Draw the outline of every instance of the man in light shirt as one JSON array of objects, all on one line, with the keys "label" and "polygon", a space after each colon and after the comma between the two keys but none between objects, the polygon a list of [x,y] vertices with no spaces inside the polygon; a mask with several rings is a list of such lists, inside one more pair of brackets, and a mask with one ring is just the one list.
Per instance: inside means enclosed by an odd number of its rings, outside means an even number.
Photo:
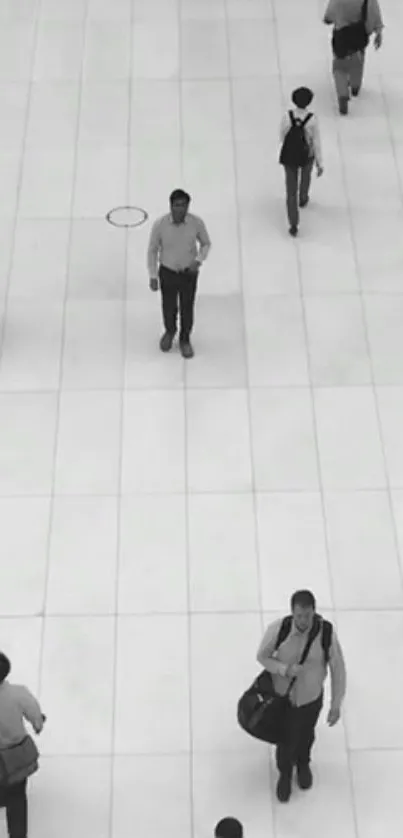
[{"label": "man in light shirt", "polygon": [[151,290],[156,292],[160,286],[162,301],[162,309],[165,331],[160,341],[160,347],[163,352],[167,352],[171,349],[177,329],[178,307],[181,321],[179,340],[182,356],[188,359],[194,355],[190,339],[193,326],[195,301],[199,271],[207,256],[211,247],[210,239],[204,222],[198,217],[188,212],[191,199],[189,194],[178,188],[170,194],[170,213],[158,219],[153,225],[148,246],[148,266]]},{"label": "man in light shirt", "polygon": [[[269,625],[258,650],[257,660],[272,675],[275,692],[282,697],[286,694],[292,679],[296,679],[290,693],[286,713],[286,730],[285,741],[276,746],[276,762],[280,774],[277,786],[277,796],[280,802],[286,802],[290,799],[293,767],[297,767],[298,786],[305,791],[310,788],[313,780],[310,765],[311,750],[315,739],[315,729],[323,704],[323,687],[327,674],[327,668],[322,641],[323,626],[313,641],[304,665],[299,664],[315,619],[316,603],[312,592],[302,590],[294,593],[291,599],[292,622],[290,631],[276,651],[276,643],[283,620],[277,620]],[[331,706],[327,717],[328,725],[333,726],[339,719],[346,688],[346,674],[343,656],[339,641],[333,627],[329,652],[329,665],[331,676]]]},{"label": "man in light shirt", "polygon": [[[295,165],[285,165],[286,199],[287,212],[290,227],[289,231],[292,236],[296,236],[298,232],[299,220],[299,212],[298,205],[302,208],[308,205],[312,171],[315,162],[318,176],[323,175],[323,165],[318,121],[315,115],[308,110],[313,98],[313,93],[309,88],[301,87],[293,91],[292,98],[293,107],[291,111],[292,117],[301,123],[305,122],[304,131],[309,150],[309,156],[306,165],[299,167]],[[280,141],[282,145],[292,125],[289,111],[282,119],[280,127]]]},{"label": "man in light shirt", "polygon": [[[9,748],[21,742],[26,737],[25,720],[29,722],[37,734],[42,731],[45,719],[38,702],[25,686],[8,683],[8,678],[11,668],[10,660],[0,652],[0,750]],[[28,830],[27,795],[27,779],[9,786],[0,787],[0,807],[6,807],[6,812],[9,838],[27,838]]]},{"label": "man in light shirt", "polygon": [[[333,73],[340,113],[345,116],[348,112],[348,104],[351,93],[354,97],[358,96],[362,85],[365,59],[365,49],[344,58],[337,58],[333,53]],[[324,17],[324,24],[333,25],[335,30],[339,30],[359,21],[363,6],[363,0],[329,0]],[[382,31],[384,26],[378,0],[367,0],[366,30],[369,36],[374,34],[374,46],[378,50],[382,44]]]}]

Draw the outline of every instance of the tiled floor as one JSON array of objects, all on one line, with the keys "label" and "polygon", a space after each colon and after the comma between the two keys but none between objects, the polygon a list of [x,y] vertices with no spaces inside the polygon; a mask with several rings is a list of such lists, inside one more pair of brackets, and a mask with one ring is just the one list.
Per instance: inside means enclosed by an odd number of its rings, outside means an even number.
[{"label": "tiled floor", "polygon": [[[403,138],[402,10],[397,0],[381,0],[387,26],[383,51],[369,50],[365,88],[346,121],[337,116],[329,67],[328,31],[321,24],[324,2],[311,0],[0,0],[0,421],[1,645],[14,659],[14,674],[39,694],[50,722],[42,739],[42,770],[31,783],[31,838],[209,838],[216,819],[229,813],[244,820],[247,838],[402,838],[403,717],[401,703],[403,655]],[[272,798],[275,774],[266,748],[242,735],[235,722],[235,701],[256,672],[255,654],[265,621],[287,609],[289,595],[298,585],[315,589],[321,610],[336,621],[348,664],[349,686],[343,723],[331,731],[320,721],[313,791],[281,809]],[[166,210],[169,191],[180,184],[189,189],[212,234],[214,247],[200,283],[194,360],[185,366],[177,351],[165,358],[158,352],[159,302],[148,290],[144,256],[150,225],[127,234],[105,224],[105,212],[127,201],[146,208],[152,218]],[[302,83],[314,87],[323,136],[325,176],[315,183],[297,242],[288,238],[277,143],[278,122],[292,88]]]}]

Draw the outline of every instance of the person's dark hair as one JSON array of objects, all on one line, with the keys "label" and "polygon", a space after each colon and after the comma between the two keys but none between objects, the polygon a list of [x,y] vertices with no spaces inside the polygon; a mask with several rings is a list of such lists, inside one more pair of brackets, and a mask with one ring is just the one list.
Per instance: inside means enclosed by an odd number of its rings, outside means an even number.
[{"label": "person's dark hair", "polygon": [[316,601],[314,596],[311,591],[307,590],[298,590],[292,595],[291,600],[291,610],[294,611],[295,607],[299,606],[302,608],[311,608],[316,611]]},{"label": "person's dark hair", "polygon": [[178,200],[182,201],[186,201],[187,204],[189,204],[191,200],[191,198],[189,194],[183,190],[181,189],[175,189],[171,194],[169,199],[170,203],[171,204]]},{"label": "person's dark hair", "polygon": [[243,827],[239,820],[232,817],[226,817],[218,822],[215,828],[214,834],[215,838],[243,838]]},{"label": "person's dark hair", "polygon": [[0,685],[7,678],[11,670],[11,664],[9,658],[5,654],[0,652]]},{"label": "person's dark hair", "polygon": [[292,96],[292,100],[294,104],[298,107],[303,109],[309,106],[313,99],[314,94],[309,88],[305,87],[300,87],[293,91]]}]

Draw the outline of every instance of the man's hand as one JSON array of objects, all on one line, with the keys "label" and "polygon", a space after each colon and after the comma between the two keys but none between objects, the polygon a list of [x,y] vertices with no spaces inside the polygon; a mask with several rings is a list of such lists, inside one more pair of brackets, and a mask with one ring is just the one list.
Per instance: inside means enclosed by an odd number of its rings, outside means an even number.
[{"label": "man's hand", "polygon": [[292,664],[288,666],[286,673],[286,677],[294,678],[299,676],[298,675],[303,671],[303,666],[299,664]]},{"label": "man's hand", "polygon": [[159,287],[159,283],[157,278],[150,278],[150,284],[149,282],[150,288],[153,292],[158,291]]},{"label": "man's hand", "polygon": [[317,165],[317,177],[321,177],[323,174],[324,170],[322,166]]},{"label": "man's hand", "polygon": [[196,273],[199,271],[200,267],[200,262],[196,260],[194,260],[188,268],[189,269],[187,269],[189,273]]},{"label": "man's hand", "polygon": [[375,49],[379,49],[381,47],[382,43],[382,31],[380,30],[375,33],[374,42]]},{"label": "man's hand", "polygon": [[340,718],[340,709],[338,708],[330,708],[327,718],[327,722],[330,727],[334,726],[339,720]]}]

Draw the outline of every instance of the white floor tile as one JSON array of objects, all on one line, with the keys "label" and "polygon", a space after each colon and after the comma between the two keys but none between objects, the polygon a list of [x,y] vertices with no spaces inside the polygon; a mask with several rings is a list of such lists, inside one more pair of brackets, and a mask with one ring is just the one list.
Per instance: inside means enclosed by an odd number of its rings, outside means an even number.
[{"label": "white floor tile", "polygon": [[15,393],[17,394],[0,394],[0,496],[37,496],[51,494],[56,424],[56,399],[55,395]]},{"label": "white floor tile", "polygon": [[123,441],[122,492],[127,495],[143,492],[170,493],[185,492],[185,409],[183,392],[173,391],[134,391],[126,393],[124,403]]},{"label": "white floor tile", "polygon": [[272,22],[264,19],[246,20],[230,20],[228,31],[229,37],[229,51],[231,75],[235,78],[276,76],[278,72],[278,59],[275,47],[275,29]]},{"label": "white floor tile", "polygon": [[77,156],[77,165],[73,211],[74,218],[103,218],[112,208],[127,205],[127,186],[126,182],[128,161],[128,153],[125,147],[91,149],[80,147]]},{"label": "white floor tile", "polygon": [[400,785],[400,780],[403,764],[403,750],[388,751],[356,752],[351,755],[351,764],[358,831],[358,838],[375,838],[386,831],[390,838],[399,838],[403,819],[403,809]]},{"label": "white floor tile", "polygon": [[31,780],[32,792],[29,805],[30,827],[32,838],[52,838],[56,834],[62,838],[68,838],[73,834],[78,838],[86,838],[94,829],[98,838],[109,838],[110,827],[111,766],[109,757],[101,756],[58,756],[44,757],[41,761],[41,771]]},{"label": "white floor tile", "polygon": [[3,300],[7,292],[9,293],[9,277],[11,268],[14,237],[14,219],[11,217],[7,218],[0,218],[0,299]]},{"label": "white floor tile", "polygon": [[181,133],[180,108],[180,96],[181,88],[178,80],[146,78],[148,79],[137,79],[132,86],[131,105],[131,133],[132,141],[141,146],[149,143],[154,144],[163,138],[164,143],[179,145]]},{"label": "white floor tile", "polygon": [[[188,658],[188,631],[187,618],[183,616],[153,616],[123,617],[119,619],[118,632],[115,716],[115,749],[118,754],[178,754],[189,749],[189,683],[187,664]],[[161,712],[160,684],[163,684],[163,712]],[[139,709],[134,715],[133,706]]]},{"label": "white floor tile", "polygon": [[403,603],[403,584],[395,542],[392,516],[387,494],[378,492],[344,492],[325,496],[325,504],[329,544],[329,554],[335,606],[341,609],[399,608]]},{"label": "white floor tile", "polygon": [[40,683],[40,664],[42,648],[43,618],[39,616],[25,616],[15,617],[11,620],[5,617],[1,618],[0,624],[2,639],[2,650],[13,663],[13,673],[12,677],[16,683],[23,683],[34,693],[38,696]]},{"label": "white floor tile", "polygon": [[190,492],[241,492],[250,491],[252,478],[248,408],[245,390],[188,390],[186,402],[188,488]]},{"label": "white floor tile", "polygon": [[184,81],[181,86],[183,131],[183,137],[185,146],[200,145],[207,143],[231,143],[232,135],[230,85],[228,80],[210,81],[204,80],[202,81]]},{"label": "white floor tile", "polygon": [[124,146],[128,143],[129,115],[129,84],[123,80],[113,82],[96,82],[86,83],[82,89],[80,118],[78,140],[81,147],[100,147],[106,148]]},{"label": "white floor tile", "polygon": [[5,616],[33,616],[41,612],[43,607],[47,566],[47,544],[50,510],[50,500],[43,498],[30,499],[24,498],[15,499],[9,498],[0,498],[0,525],[2,536],[4,554],[8,557],[2,569],[3,583],[0,590],[0,613]]},{"label": "white floor tile", "polygon": [[[46,608],[48,614],[57,615],[105,615],[115,613],[116,591],[118,525],[117,500],[112,498],[55,498],[53,510],[49,552],[49,563]],[[80,584],[76,585],[79,577]]]},{"label": "white floor tile", "polygon": [[[104,390],[117,390],[121,387],[123,378],[123,336],[124,324],[122,304],[117,302],[69,302],[66,307],[66,318],[64,344],[62,381],[64,389],[77,390],[97,389]],[[87,326],[92,323],[91,331]]]},{"label": "white floor tile", "polygon": [[86,33],[85,48],[83,67],[83,77],[86,82],[91,81],[99,82],[104,81],[127,80],[130,74],[130,29],[124,21],[97,21],[88,21]]},{"label": "white floor tile", "polygon": [[194,344],[196,353],[192,363],[185,365],[186,386],[193,389],[207,387],[222,388],[242,388],[246,386],[247,375],[242,302],[239,295],[203,296],[203,286],[205,277],[204,270],[200,280],[202,291],[197,303],[196,312]]},{"label": "white floor tile", "polygon": [[127,239],[125,231],[106,224],[104,219],[86,219],[73,219],[71,233],[69,262],[68,293],[69,300],[92,301],[122,301],[124,297],[126,277],[126,249]]},{"label": "white floor tile", "polygon": [[131,0],[117,0],[112,4],[107,0],[89,0],[87,8],[89,20],[114,21],[121,21],[126,23],[130,23],[131,15]]},{"label": "white floor tile", "polygon": [[321,470],[324,487],[329,490],[370,489],[384,488],[386,480],[385,468],[374,397],[371,388],[330,388],[317,390],[315,394],[315,409],[318,432],[318,440]]},{"label": "white floor tile", "polygon": [[89,392],[80,392],[62,393],[60,406],[55,474],[55,494],[60,495],[117,495],[119,478],[121,414],[121,399],[119,394],[114,392]]},{"label": "white floor tile", "polygon": [[[259,606],[258,595],[258,570],[253,502],[249,495],[222,495],[189,495],[189,539],[191,607],[193,611],[257,611]],[[239,585],[233,586],[234,577],[239,580]]]},{"label": "white floor tile", "polygon": [[[117,756],[114,765],[113,792],[114,811],[113,818],[113,838],[131,838],[132,824],[137,824],[137,828],[144,834],[157,834],[163,831],[167,838],[187,838],[191,829],[190,792],[189,781],[190,775],[188,754],[150,755],[139,756]],[[137,794],[132,794],[135,787]],[[157,798],[158,806],[154,805]]]},{"label": "white floor tile", "polygon": [[145,291],[126,306],[126,347],[125,380],[125,390],[138,389],[166,391],[183,388],[185,379],[184,362],[180,356],[177,342],[175,342],[172,352],[167,355],[159,351],[159,341],[163,331],[161,320],[159,299]]},{"label": "white floor tile", "polygon": [[369,385],[371,381],[371,371],[361,299],[358,295],[308,296],[305,301],[305,309],[309,347],[311,375],[314,386],[328,386]]},{"label": "white floor tile", "polygon": [[0,390],[8,392],[13,391],[53,391],[58,388],[60,379],[61,350],[63,319],[63,309],[60,303],[49,304],[15,299],[9,303],[5,322],[2,355],[0,367]]},{"label": "white floor tile", "polygon": [[262,601],[264,610],[283,610],[285,614],[289,606],[289,592],[299,588],[315,590],[319,610],[332,607],[332,591],[327,558],[324,520],[320,495],[306,492],[300,493],[287,492],[283,494],[270,493],[257,495],[257,512],[259,555]]},{"label": "white floor tile", "polygon": [[[43,645],[42,682],[42,702],[46,713],[52,721],[45,727],[41,740],[43,753],[47,755],[101,756],[109,753],[111,746],[113,706],[113,673],[115,620],[108,617],[47,617]],[[77,654],[86,675],[85,679],[78,676]]]},{"label": "white floor tile", "polygon": [[19,214],[21,218],[30,219],[63,219],[70,217],[73,190],[74,154],[72,150],[56,149],[41,150],[34,148],[27,148],[24,157],[21,187],[19,199]]},{"label": "white floor tile", "polygon": [[33,80],[50,82],[61,81],[79,81],[81,74],[84,43],[84,27],[82,23],[76,22],[44,20],[40,23],[35,53],[33,72]]},{"label": "white floor tile", "polygon": [[42,20],[66,22],[72,21],[83,22],[85,18],[87,4],[87,0],[72,0],[66,5],[65,0],[41,0],[40,12]]},{"label": "white floor tile", "polygon": [[23,300],[60,301],[64,298],[66,279],[69,238],[69,221],[64,219],[21,219],[17,222],[14,244],[14,249],[11,270],[9,292],[11,300]]},{"label": "white floor tile", "polygon": [[32,148],[44,148],[73,149],[76,141],[79,94],[79,86],[77,82],[65,81],[40,81],[33,84],[31,92],[28,124],[27,125],[26,146]]},{"label": "white floor tile", "polygon": [[[194,755],[237,752],[241,761],[244,752],[256,750],[256,742],[246,735],[238,725],[236,715],[237,701],[258,673],[258,666],[255,661],[261,631],[257,614],[206,614],[193,616],[191,623],[191,658],[193,747]],[[237,655],[233,654],[233,649],[237,649]]]},{"label": "white floor tile", "polygon": [[372,297],[367,296],[365,300],[365,313],[368,326],[369,343],[372,356],[375,383],[379,385],[403,385],[403,339],[401,327],[403,312],[403,299],[398,295],[377,295]]},{"label": "white floor tile", "polygon": [[14,83],[0,82],[0,114],[2,126],[2,130],[0,136],[0,149],[10,151],[15,150],[21,147],[24,138],[26,114],[28,102],[28,83]]},{"label": "white floor tile", "polygon": [[285,296],[255,297],[247,299],[245,303],[246,337],[249,371],[249,379],[251,387],[285,386],[307,386],[309,382],[308,365],[302,304],[297,297]]},{"label": "white floor tile", "polygon": [[137,496],[129,498],[124,498],[121,505],[120,520],[119,599],[119,614],[140,614],[186,612],[188,608],[187,597],[187,585],[186,504],[184,495],[157,495]]},{"label": "white floor tile", "polygon": [[[183,79],[224,79],[229,77],[229,59],[225,25],[223,20],[188,20],[182,22],[181,35],[181,71]],[[208,54],[208,61],[205,60]]]},{"label": "white floor tile", "polygon": [[280,389],[256,389],[251,391],[252,442],[255,480],[258,491],[310,491],[318,489],[318,470],[314,432],[312,406],[309,391],[305,389],[278,388]]},{"label": "white floor tile", "polygon": [[[338,631],[345,655],[349,674],[348,698],[345,709],[348,745],[351,751],[378,749],[402,749],[403,735],[403,724],[399,691],[399,674],[402,664],[402,647],[400,641],[402,626],[402,613],[400,609],[395,611],[378,610],[349,612],[338,612]],[[383,660],[384,672],[391,668],[397,673],[395,681],[398,689],[385,692],[383,680],[373,678],[373,669],[368,663],[368,657],[362,654],[363,647],[372,650],[371,657]],[[384,710],[379,712],[380,705]]]},{"label": "white floor tile", "polygon": [[32,62],[35,40],[35,32],[34,21],[29,19],[25,20],[12,19],[2,23],[0,34],[0,82],[26,82],[30,80]]},{"label": "white floor tile", "polygon": [[146,19],[136,21],[133,30],[132,69],[132,75],[134,79],[172,80],[178,78],[180,62],[178,22],[176,15],[164,22],[154,18],[150,21]]},{"label": "white floor tile", "polygon": [[22,162],[22,157],[20,151],[0,151],[0,188],[2,199],[0,209],[0,219],[6,219],[14,217],[16,211],[19,189],[19,181]]},{"label": "white floor tile", "polygon": [[403,488],[403,441],[401,433],[401,423],[403,419],[403,389],[398,387],[383,387],[377,389],[377,397],[379,408],[380,423],[388,474],[390,483],[393,488]]}]

